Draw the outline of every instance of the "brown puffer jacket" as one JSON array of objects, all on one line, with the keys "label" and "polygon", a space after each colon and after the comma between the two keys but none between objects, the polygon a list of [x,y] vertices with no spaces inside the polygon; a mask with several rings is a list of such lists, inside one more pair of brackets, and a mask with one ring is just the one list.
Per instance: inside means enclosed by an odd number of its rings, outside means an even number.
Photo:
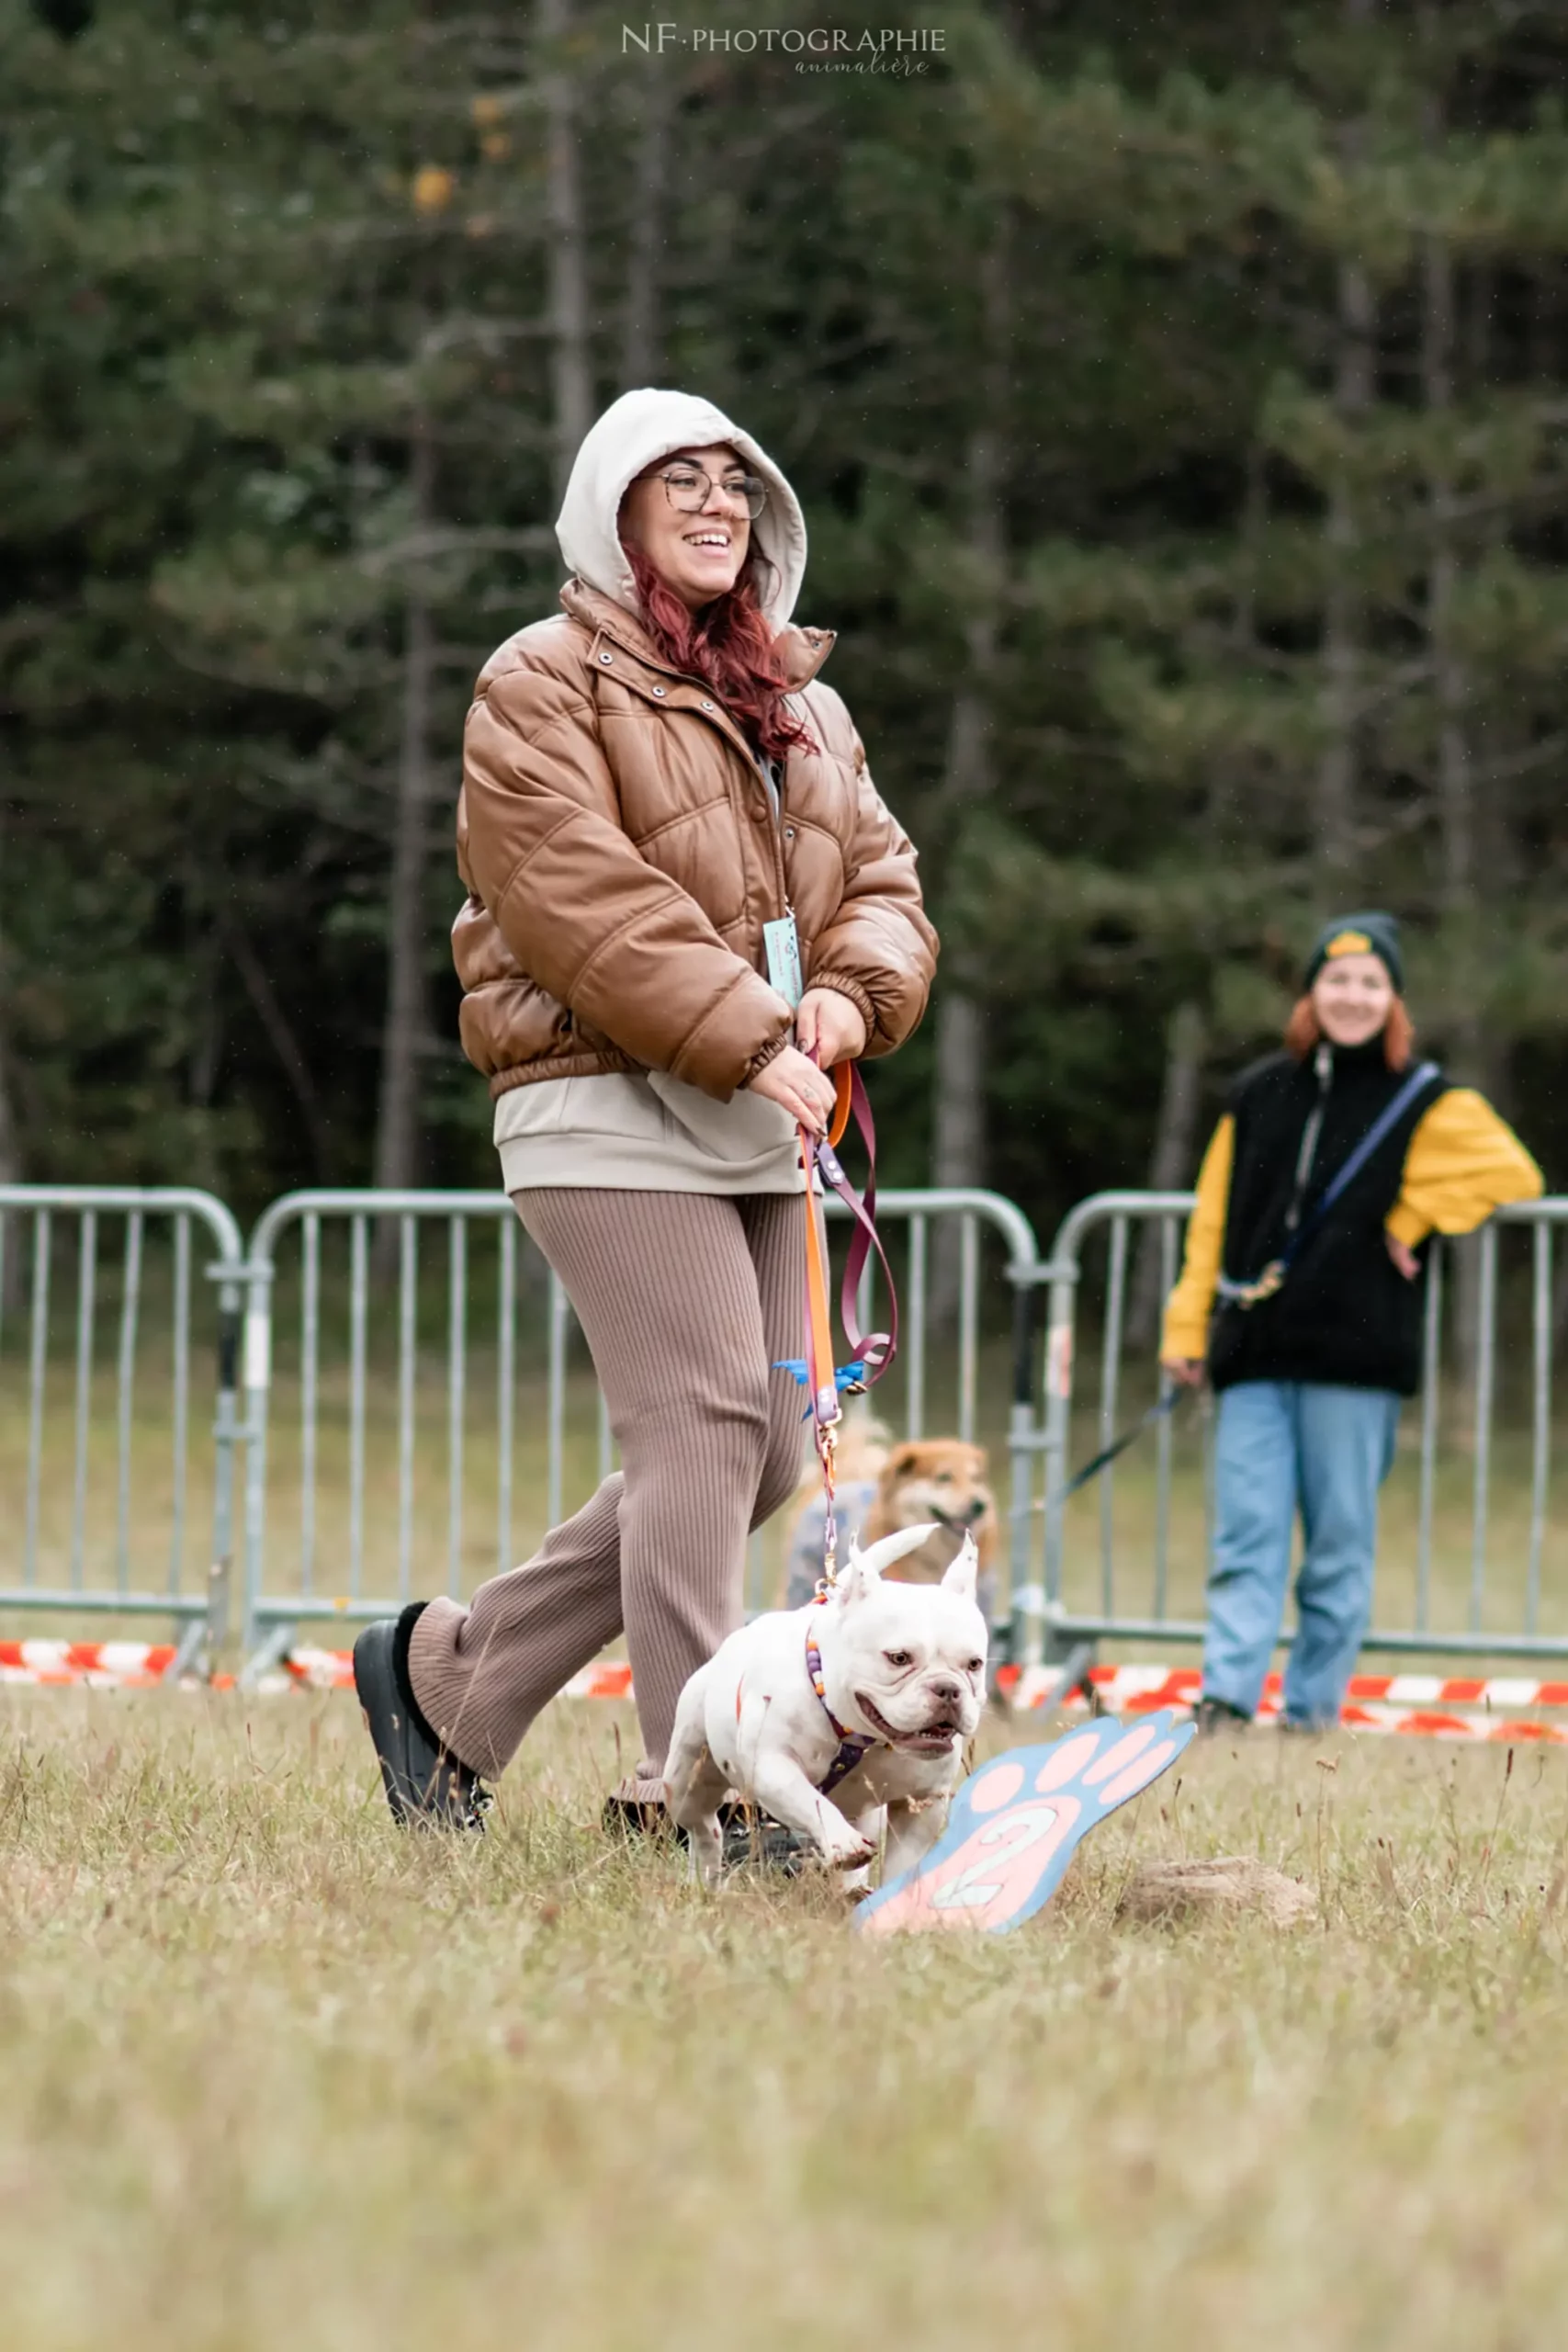
[{"label": "brown puffer jacket", "polygon": [[792,1014],[767,979],[762,924],[794,908],[807,983],[841,990],[866,1018],[870,1056],[892,1051],[919,1023],[933,976],[937,939],[922,910],[913,847],[873,786],[861,741],[837,693],[812,680],[833,644],[833,632],[786,628],[779,638],[792,697],[820,748],[790,751],[776,821],[765,777],[739,728],[704,684],[664,665],[640,625],[615,602],[573,579],[560,594],[564,615],[525,628],[501,648],[482,671],[466,729],[457,860],[470,895],[453,929],[464,1049],[498,1096],[514,1085],[563,1077],[657,1069],[724,1101],[783,1046]]}]

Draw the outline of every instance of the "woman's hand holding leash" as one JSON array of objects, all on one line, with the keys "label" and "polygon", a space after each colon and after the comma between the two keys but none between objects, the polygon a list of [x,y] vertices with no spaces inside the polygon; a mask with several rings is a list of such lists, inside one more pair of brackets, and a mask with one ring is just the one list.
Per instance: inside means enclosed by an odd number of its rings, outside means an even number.
[{"label": "woman's hand holding leash", "polygon": [[1203,1379],[1205,1368],[1203,1361],[1179,1357],[1161,1358],[1161,1369],[1170,1380],[1181,1386],[1199,1386]]},{"label": "woman's hand holding leash", "polygon": [[[804,1126],[814,1138],[825,1136],[834,1110],[836,1091],[833,1080],[798,1048],[788,1045],[750,1079],[748,1089],[779,1103],[797,1125]],[[854,1012],[844,999],[847,1011]]]},{"label": "woman's hand holding leash", "polygon": [[827,1073],[839,1064],[857,1059],[866,1042],[866,1023],[851,999],[827,988],[807,990],[796,1012],[796,1044],[786,1047],[751,1079],[749,1089],[778,1102],[817,1139],[826,1134],[834,1110],[835,1086]]},{"label": "woman's hand holding leash", "polygon": [[867,1043],[866,1024],[858,1009],[849,998],[831,988],[808,989],[800,1001],[795,1019],[795,1039],[802,1052],[816,1058],[823,1070],[830,1070],[841,1062],[859,1059]]}]

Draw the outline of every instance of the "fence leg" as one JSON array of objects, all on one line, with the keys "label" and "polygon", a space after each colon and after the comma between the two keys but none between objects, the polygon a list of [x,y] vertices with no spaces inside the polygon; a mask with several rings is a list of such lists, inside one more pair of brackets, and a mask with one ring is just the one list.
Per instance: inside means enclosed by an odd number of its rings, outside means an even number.
[{"label": "fence leg", "polygon": [[1068,1650],[1060,1666],[1060,1678],[1054,1695],[1054,1704],[1060,1709],[1080,1690],[1089,1697],[1092,1713],[1105,1713],[1089,1679],[1090,1671],[1098,1660],[1098,1645],[1093,1640],[1078,1642]]},{"label": "fence leg", "polygon": [[254,1690],[263,1676],[282,1661],[288,1654],[293,1645],[296,1628],[290,1623],[276,1624],[260,1647],[246,1658],[238,1677],[238,1687],[243,1690]]},{"label": "fence leg", "polygon": [[248,1651],[256,1635],[255,1608],[263,1588],[266,1464],[266,1443],[271,1359],[271,1261],[257,1261],[254,1253],[246,1267],[248,1285],[244,1320],[243,1372],[246,1403],[243,1434],[246,1445],[243,1514],[243,1602],[241,1633],[242,1649]]},{"label": "fence leg", "polygon": [[161,1679],[172,1686],[177,1686],[186,1675],[196,1669],[208,1643],[209,1630],[207,1620],[197,1618],[189,1621],[185,1627],[174,1655]]},{"label": "fence leg", "polygon": [[215,1561],[209,1573],[208,1605],[205,1625],[207,1654],[209,1671],[216,1672],[230,1634],[233,1561],[231,1554]]},{"label": "fence leg", "polygon": [[235,1460],[239,1430],[237,1405],[241,1318],[241,1295],[235,1265],[221,1262],[209,1269],[209,1277],[218,1283],[220,1302],[217,1392],[213,1428],[214,1448],[214,1514],[206,1625],[208,1670],[214,1673],[228,1630],[229,1584],[234,1544],[233,1515]]},{"label": "fence leg", "polygon": [[1024,1612],[1030,1598],[1030,1559],[1036,1444],[1032,1361],[1035,1295],[1033,1284],[1021,1281],[1015,1287],[1013,1304],[1013,1389],[1009,1429],[1010,1480],[1009,1534],[1009,1613],[1005,1625],[997,1629],[1001,1637],[995,1663],[1020,1663],[1025,1652]]},{"label": "fence leg", "polygon": [[1024,1653],[1025,1664],[1041,1663],[1051,1653],[1051,1614],[1062,1606],[1064,1503],[1073,1377],[1074,1324],[1077,1263],[1064,1267],[1057,1258],[1052,1277],[1045,1369],[1043,1609],[1029,1630],[1029,1645]]}]

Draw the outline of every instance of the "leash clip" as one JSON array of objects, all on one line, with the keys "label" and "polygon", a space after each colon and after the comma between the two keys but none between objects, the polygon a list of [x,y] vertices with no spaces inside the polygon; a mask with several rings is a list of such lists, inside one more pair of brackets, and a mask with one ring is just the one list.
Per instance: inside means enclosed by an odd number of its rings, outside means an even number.
[{"label": "leash clip", "polygon": [[1235,1305],[1245,1311],[1273,1297],[1282,1288],[1288,1271],[1287,1261],[1277,1258],[1267,1266],[1259,1276],[1250,1283],[1228,1283],[1224,1285],[1224,1295],[1227,1303]]}]

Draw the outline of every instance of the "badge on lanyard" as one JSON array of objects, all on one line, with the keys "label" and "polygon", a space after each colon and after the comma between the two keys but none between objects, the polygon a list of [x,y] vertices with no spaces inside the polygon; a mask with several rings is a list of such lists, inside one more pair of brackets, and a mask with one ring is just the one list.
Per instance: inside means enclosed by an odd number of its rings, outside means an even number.
[{"label": "badge on lanyard", "polygon": [[804,991],[797,932],[794,916],[792,912],[782,919],[763,923],[763,934],[770,984],[788,1003],[793,1011],[798,1009]]}]

